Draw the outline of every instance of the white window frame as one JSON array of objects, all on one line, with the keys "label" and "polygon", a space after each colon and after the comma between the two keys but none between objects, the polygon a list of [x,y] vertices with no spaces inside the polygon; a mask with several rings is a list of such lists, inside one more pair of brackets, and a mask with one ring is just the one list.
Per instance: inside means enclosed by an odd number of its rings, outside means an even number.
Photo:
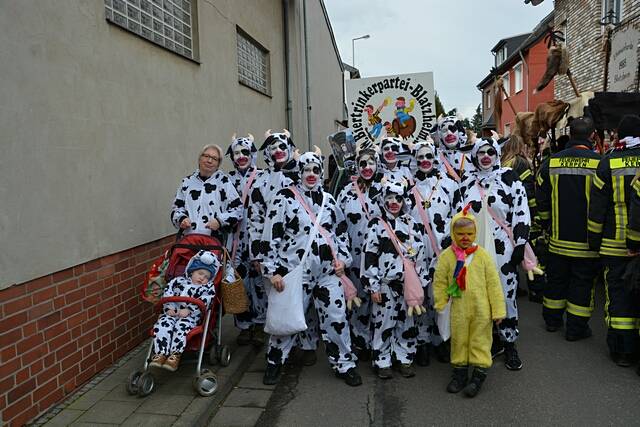
[{"label": "white window frame", "polygon": [[491,90],[487,90],[485,93],[485,99],[486,97],[485,105],[487,110],[491,109]]},{"label": "white window frame", "polygon": [[237,42],[236,44],[238,80],[240,84],[255,90],[267,96],[271,96],[270,67],[270,52],[238,26],[236,32]]},{"label": "white window frame", "polygon": [[123,29],[133,33],[153,43],[188,59],[197,60],[197,43],[193,36],[197,34],[197,0],[103,0],[105,11],[105,17],[107,21]]},{"label": "white window frame", "polygon": [[502,78],[503,80],[503,89],[504,87],[503,99],[506,99],[508,94],[510,97],[510,79],[509,72],[503,74]]},{"label": "white window frame", "polygon": [[513,66],[514,74],[514,93],[518,93],[522,91],[523,89],[523,64],[524,63],[520,62]]},{"label": "white window frame", "polygon": [[613,5],[613,9],[617,14],[616,19],[618,20],[614,23],[619,24],[623,20],[624,6],[624,0],[602,0],[601,17],[603,20]]}]

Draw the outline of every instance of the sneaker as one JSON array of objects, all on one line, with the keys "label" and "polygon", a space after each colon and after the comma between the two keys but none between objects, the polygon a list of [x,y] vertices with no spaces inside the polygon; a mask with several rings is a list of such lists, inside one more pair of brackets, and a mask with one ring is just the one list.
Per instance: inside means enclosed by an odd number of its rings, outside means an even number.
[{"label": "sneaker", "polygon": [[265,372],[263,378],[263,385],[273,385],[277,384],[280,378],[282,365],[278,364],[272,364],[268,363],[266,367]]},{"label": "sneaker", "polygon": [[454,367],[452,373],[451,380],[447,386],[446,390],[450,393],[457,393],[464,389],[468,381],[468,366],[462,367]]},{"label": "sneaker", "polygon": [[591,337],[592,335],[592,330],[588,327],[585,329],[580,333],[576,334],[567,332],[565,337],[567,341],[568,341],[572,342]]},{"label": "sneaker", "polygon": [[168,357],[162,367],[163,368],[172,372],[175,372],[178,368],[180,360],[180,354],[176,354],[174,353]]},{"label": "sneaker", "polygon": [[237,344],[241,346],[243,346],[247,345],[251,342],[252,338],[252,333],[251,329],[242,329],[236,339]]},{"label": "sneaker", "polygon": [[449,341],[445,341],[447,342],[443,342],[439,345],[434,347],[436,358],[440,363],[449,363],[450,361],[450,352]]},{"label": "sneaker", "polygon": [[351,368],[343,373],[335,372],[336,377],[343,379],[347,385],[355,387],[355,386],[359,386],[363,383],[361,377],[355,368]]},{"label": "sneaker", "polygon": [[378,378],[379,378],[384,380],[393,378],[392,370],[388,367],[382,368],[377,367],[379,368],[376,369]]},{"label": "sneaker", "polygon": [[303,354],[301,358],[301,361],[304,366],[314,366],[317,361],[317,359],[316,350],[303,350]]},{"label": "sneaker", "polygon": [[430,344],[422,344],[417,347],[415,359],[416,363],[420,366],[424,367],[429,366],[430,362]]},{"label": "sneaker", "polygon": [[415,371],[411,363],[407,364],[399,364],[398,367],[398,372],[399,370],[401,376],[405,378],[410,378],[415,376]]},{"label": "sneaker", "polygon": [[465,396],[472,398],[476,396],[480,390],[486,378],[487,374],[485,370],[480,368],[474,368],[471,379],[464,389]]},{"label": "sneaker", "polygon": [[505,351],[505,347],[503,342],[496,336],[495,335],[492,344],[491,349],[491,353],[492,359],[496,358],[499,355],[503,354]]},{"label": "sneaker", "polygon": [[155,354],[151,359],[151,360],[149,364],[150,367],[162,368],[167,358],[165,355],[161,354]]},{"label": "sneaker", "polygon": [[523,364],[519,356],[516,348],[514,343],[505,343],[504,347],[505,359],[505,367],[510,370],[518,370],[522,369]]},{"label": "sneaker", "polygon": [[251,339],[251,343],[256,347],[260,348],[264,346],[268,339],[268,335],[264,331],[264,325],[258,324],[254,326],[253,333]]}]

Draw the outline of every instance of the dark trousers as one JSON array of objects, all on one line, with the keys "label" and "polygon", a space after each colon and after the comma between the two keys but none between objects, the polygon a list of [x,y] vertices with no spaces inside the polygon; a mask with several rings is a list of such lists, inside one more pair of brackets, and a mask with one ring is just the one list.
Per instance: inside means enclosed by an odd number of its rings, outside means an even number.
[{"label": "dark trousers", "polygon": [[606,293],[605,314],[605,319],[608,325],[607,342],[609,349],[612,353],[623,353],[628,354],[633,353],[636,349],[638,338],[638,308],[623,278],[628,263],[631,258],[621,257],[603,257],[605,288]]},{"label": "dark trousers", "polygon": [[547,259],[547,281],[544,289],[543,308],[543,317],[547,325],[556,326],[561,326],[563,322],[563,314],[567,312],[566,327],[567,334],[580,334],[586,329],[594,307],[594,282],[599,270],[600,264],[598,259],[569,257],[550,253]]}]

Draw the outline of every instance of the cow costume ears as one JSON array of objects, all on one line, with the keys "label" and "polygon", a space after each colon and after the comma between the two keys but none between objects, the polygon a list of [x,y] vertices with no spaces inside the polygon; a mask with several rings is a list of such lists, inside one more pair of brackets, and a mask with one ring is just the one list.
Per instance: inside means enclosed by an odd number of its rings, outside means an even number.
[{"label": "cow costume ears", "polygon": [[237,138],[237,134],[234,133],[231,138],[231,143],[225,153],[227,156],[232,157],[234,145],[235,147],[237,143],[245,141],[243,140],[249,141],[248,145],[252,153],[256,153],[257,151],[254,142],[254,136],[250,133],[247,134],[247,137],[243,137]]},{"label": "cow costume ears", "polygon": [[292,140],[290,132],[286,129],[283,129],[283,132],[279,133],[272,133],[270,128],[265,133],[265,139],[263,143],[259,148],[260,150],[264,150],[276,140],[286,141],[291,147],[296,147]]}]

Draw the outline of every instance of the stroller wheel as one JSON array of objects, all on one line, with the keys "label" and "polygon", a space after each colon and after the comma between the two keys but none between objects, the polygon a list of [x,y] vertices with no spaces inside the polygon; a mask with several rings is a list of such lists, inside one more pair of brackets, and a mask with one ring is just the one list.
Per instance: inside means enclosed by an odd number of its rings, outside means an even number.
[{"label": "stroller wheel", "polygon": [[138,383],[139,379],[143,372],[139,371],[134,371],[129,374],[127,381],[126,388],[128,394],[130,395],[134,395],[138,394]]},{"label": "stroller wheel", "polygon": [[154,379],[151,373],[146,372],[141,374],[138,380],[137,385],[138,388],[137,393],[139,397],[145,397],[149,395],[153,392],[155,384],[154,383]]},{"label": "stroller wheel", "polygon": [[218,357],[219,349],[214,345],[212,345],[209,351],[209,361],[210,365],[214,365],[218,364],[219,359]]},{"label": "stroller wheel", "polygon": [[229,366],[231,359],[231,353],[229,347],[226,345],[224,345],[219,348],[218,353],[219,351],[218,357],[220,365],[224,367]]},{"label": "stroller wheel", "polygon": [[212,396],[216,392],[218,385],[217,376],[211,372],[207,372],[193,379],[193,386],[195,391],[202,396],[207,397]]}]

